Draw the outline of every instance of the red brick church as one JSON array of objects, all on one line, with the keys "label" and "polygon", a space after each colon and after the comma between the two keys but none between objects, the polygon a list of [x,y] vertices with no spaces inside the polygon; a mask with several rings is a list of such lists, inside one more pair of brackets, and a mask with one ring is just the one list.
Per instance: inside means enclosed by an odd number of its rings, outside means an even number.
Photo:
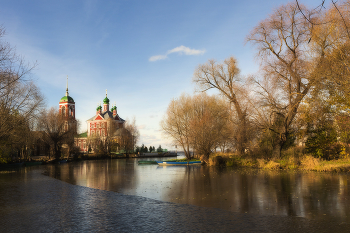
[{"label": "red brick church", "polygon": [[[100,104],[97,108],[94,116],[87,120],[87,132],[81,134],[74,138],[75,147],[76,146],[80,148],[80,152],[84,153],[88,153],[91,140],[89,140],[95,138],[100,138],[102,139],[108,136],[113,137],[117,130],[124,127],[125,120],[124,120],[118,115],[116,106],[112,106],[109,110],[109,105],[110,101],[107,96],[107,89],[106,91],[106,96],[103,100],[103,108]],[[75,103],[73,97],[69,96],[68,89],[68,85],[67,83],[66,95],[62,97],[59,103],[59,113],[64,115],[71,119],[69,122],[75,122]],[[65,127],[71,127],[69,124]]]}]

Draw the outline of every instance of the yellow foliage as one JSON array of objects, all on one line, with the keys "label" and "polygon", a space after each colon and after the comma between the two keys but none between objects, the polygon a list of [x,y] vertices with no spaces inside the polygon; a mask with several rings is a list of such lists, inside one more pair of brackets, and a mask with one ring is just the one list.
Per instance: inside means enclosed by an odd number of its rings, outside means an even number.
[{"label": "yellow foliage", "polygon": [[280,164],[271,160],[272,161],[270,161],[266,164],[264,168],[267,169],[273,170],[280,169]]}]

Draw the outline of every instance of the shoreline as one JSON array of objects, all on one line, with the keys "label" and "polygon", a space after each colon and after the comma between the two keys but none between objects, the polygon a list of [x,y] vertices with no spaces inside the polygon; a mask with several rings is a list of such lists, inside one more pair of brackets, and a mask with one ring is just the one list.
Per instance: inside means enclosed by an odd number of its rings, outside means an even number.
[{"label": "shoreline", "polygon": [[249,156],[239,156],[231,154],[217,153],[209,157],[208,165],[211,166],[240,167],[238,168],[251,168],[267,170],[290,170],[303,171],[326,172],[343,172],[350,173],[350,158],[346,158],[335,160],[323,160],[319,158],[316,158],[310,155],[297,156],[287,156],[280,158],[276,159],[272,159],[256,158]]}]

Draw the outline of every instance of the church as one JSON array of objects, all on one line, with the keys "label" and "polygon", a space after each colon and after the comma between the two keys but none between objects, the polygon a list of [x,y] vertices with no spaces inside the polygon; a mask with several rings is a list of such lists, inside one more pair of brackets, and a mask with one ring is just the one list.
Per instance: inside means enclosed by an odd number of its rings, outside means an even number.
[{"label": "church", "polygon": [[[93,148],[91,148],[91,139],[101,138],[102,139],[109,137],[113,137],[117,130],[124,127],[125,120],[120,117],[117,112],[117,107],[113,106],[109,110],[109,105],[110,101],[107,96],[107,89],[106,91],[106,96],[103,100],[103,106],[99,105],[96,109],[95,115],[87,120],[87,132],[83,133],[79,135],[74,138],[74,143],[76,147],[78,147],[81,153],[88,153],[90,149],[93,153]],[[68,89],[68,82],[67,84],[66,95],[61,98],[59,104],[59,113],[66,116],[70,119],[65,127],[67,128],[72,126],[70,122],[76,122],[75,117],[75,103],[73,97],[69,96]]]}]

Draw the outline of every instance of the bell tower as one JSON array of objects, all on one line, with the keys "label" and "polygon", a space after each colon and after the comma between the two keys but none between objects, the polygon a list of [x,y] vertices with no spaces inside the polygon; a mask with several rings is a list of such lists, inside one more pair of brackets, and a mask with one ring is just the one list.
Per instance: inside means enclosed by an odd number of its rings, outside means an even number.
[{"label": "bell tower", "polygon": [[109,111],[109,100],[107,96],[107,89],[106,92],[106,96],[104,100],[103,101],[103,112]]},{"label": "bell tower", "polygon": [[69,96],[68,89],[68,75],[67,78],[67,82],[66,95],[61,98],[59,104],[59,113],[68,119],[68,118],[71,119],[75,120],[75,103],[73,98]]}]

